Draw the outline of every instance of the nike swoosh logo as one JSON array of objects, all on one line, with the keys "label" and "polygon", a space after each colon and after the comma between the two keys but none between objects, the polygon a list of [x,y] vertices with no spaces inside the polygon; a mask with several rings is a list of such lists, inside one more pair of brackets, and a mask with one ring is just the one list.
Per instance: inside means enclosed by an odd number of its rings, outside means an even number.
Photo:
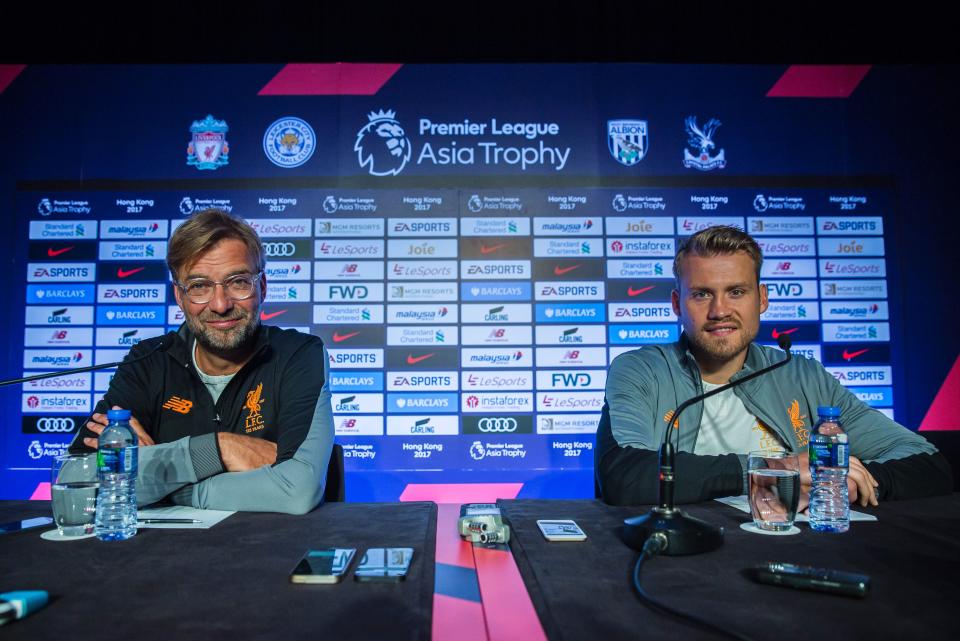
[{"label": "nike swoosh logo", "polygon": [[865,349],[860,350],[853,352],[848,352],[845,348],[842,354],[842,356],[845,360],[849,361],[860,355],[861,355],[869,351],[869,347]]},{"label": "nike swoosh logo", "polygon": [[406,361],[408,365],[413,365],[430,358],[434,356],[432,352],[431,354],[427,354],[422,356],[417,357],[411,356],[413,355],[408,355]]},{"label": "nike swoosh logo", "polygon": [[48,248],[47,253],[48,257],[55,257],[74,249],[74,245],[69,247],[64,248],[57,250],[52,249],[54,248]]},{"label": "nike swoosh logo", "polygon": [[559,266],[554,267],[554,274],[557,276],[561,276],[580,267],[580,265],[579,264],[568,267],[562,268]]},{"label": "nike swoosh logo", "polygon": [[260,317],[262,321],[266,321],[283,314],[289,310],[281,310],[276,312],[268,313],[264,311],[261,311]]},{"label": "nike swoosh logo", "polygon": [[334,333],[332,337],[334,342],[338,343],[349,339],[360,334],[360,330],[352,333],[342,335],[337,332]]},{"label": "nike swoosh logo", "polygon": [[125,278],[139,272],[145,270],[144,266],[139,268],[135,268],[130,270],[125,270],[119,267],[117,271],[117,276],[120,278]]},{"label": "nike swoosh logo", "polygon": [[507,243],[491,246],[489,247],[485,245],[481,245],[480,250],[481,254],[487,254],[495,252],[502,248],[507,246]]},{"label": "nike swoosh logo", "polygon": [[772,330],[772,337],[775,339],[779,338],[779,336],[784,335],[788,335],[798,331],[799,328],[794,328],[780,332],[775,329]]},{"label": "nike swoosh logo", "polygon": [[637,289],[631,288],[633,287],[628,287],[627,294],[631,297],[637,296],[648,291],[652,290],[655,286],[648,286],[643,288]]}]

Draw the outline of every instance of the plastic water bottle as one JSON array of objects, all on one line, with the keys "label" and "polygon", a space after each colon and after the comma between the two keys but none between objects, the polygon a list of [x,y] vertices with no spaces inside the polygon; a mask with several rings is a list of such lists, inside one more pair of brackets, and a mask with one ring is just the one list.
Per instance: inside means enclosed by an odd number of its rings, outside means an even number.
[{"label": "plastic water bottle", "polygon": [[138,463],[138,439],[129,422],[132,413],[128,410],[112,410],[107,411],[108,424],[99,436],[97,460],[100,485],[96,503],[95,532],[98,539],[107,541],[128,539],[136,534],[137,517],[136,482]]},{"label": "plastic water bottle", "polygon": [[847,436],[843,431],[838,407],[822,406],[818,408],[819,421],[815,427],[809,441],[809,462],[812,480],[808,515],[811,528],[817,531],[842,533],[849,530],[849,507],[847,478],[849,463],[849,446]]}]

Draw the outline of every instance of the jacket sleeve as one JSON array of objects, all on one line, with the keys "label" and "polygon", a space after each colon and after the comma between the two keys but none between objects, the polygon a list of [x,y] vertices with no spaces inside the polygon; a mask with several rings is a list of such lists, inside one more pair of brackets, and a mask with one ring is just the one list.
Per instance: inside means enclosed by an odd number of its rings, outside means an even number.
[{"label": "jacket sleeve", "polygon": [[330,391],[324,379],[326,352],[318,347],[314,350],[306,350],[290,362],[281,384],[284,395],[278,419],[282,426],[278,441],[278,463],[245,472],[225,472],[185,487],[170,496],[175,503],[209,509],[281,512],[301,515],[314,508],[322,499],[326,480],[326,472],[333,445],[334,433]]},{"label": "jacket sleeve", "polygon": [[[605,502],[617,505],[655,504],[658,500],[659,450],[666,424],[659,430],[655,424],[657,389],[660,383],[635,353],[627,353],[614,360],[608,375],[606,390],[606,403],[597,432],[596,471],[599,492]],[[734,454],[715,456],[702,456],[687,452],[677,452],[675,460],[677,479],[674,490],[675,503],[697,502],[720,496],[738,495],[744,493],[745,473],[744,457]]]},{"label": "jacket sleeve", "polygon": [[850,454],[860,459],[878,482],[878,498],[887,500],[913,498],[950,493],[953,487],[953,478],[950,465],[934,446],[920,435],[895,422],[882,413],[864,403],[828,373],[824,371],[825,383],[830,404],[841,408],[841,419],[850,441]]}]

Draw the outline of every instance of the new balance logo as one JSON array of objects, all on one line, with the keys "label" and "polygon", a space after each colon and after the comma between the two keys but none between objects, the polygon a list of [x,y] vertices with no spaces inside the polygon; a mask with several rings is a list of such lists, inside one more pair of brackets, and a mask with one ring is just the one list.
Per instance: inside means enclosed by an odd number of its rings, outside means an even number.
[{"label": "new balance logo", "polygon": [[193,404],[192,400],[183,399],[177,396],[173,396],[164,403],[162,407],[181,414],[188,414],[192,408]]}]

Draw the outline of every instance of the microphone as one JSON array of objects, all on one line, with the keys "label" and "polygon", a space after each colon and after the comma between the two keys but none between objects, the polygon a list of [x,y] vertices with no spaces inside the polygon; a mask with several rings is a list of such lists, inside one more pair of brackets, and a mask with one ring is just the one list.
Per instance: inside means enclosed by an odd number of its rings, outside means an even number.
[{"label": "microphone", "polygon": [[723,544],[723,528],[684,513],[674,505],[675,463],[675,448],[670,439],[671,433],[679,429],[679,416],[687,408],[708,398],[784,366],[792,360],[791,341],[789,335],[781,334],[777,336],[778,346],[787,354],[784,360],[751,373],[739,379],[689,399],[681,404],[674,413],[666,430],[663,443],[659,451],[659,505],[643,515],[624,520],[623,540],[632,548],[642,551],[648,538],[656,535],[661,542],[661,554],[672,555],[687,555],[708,552]]},{"label": "microphone", "polygon": [[88,372],[117,367],[123,364],[131,364],[147,358],[169,345],[169,343],[161,339],[156,346],[145,354],[126,361],[122,361],[59,371],[0,381],[0,387],[12,385],[50,378]]}]

